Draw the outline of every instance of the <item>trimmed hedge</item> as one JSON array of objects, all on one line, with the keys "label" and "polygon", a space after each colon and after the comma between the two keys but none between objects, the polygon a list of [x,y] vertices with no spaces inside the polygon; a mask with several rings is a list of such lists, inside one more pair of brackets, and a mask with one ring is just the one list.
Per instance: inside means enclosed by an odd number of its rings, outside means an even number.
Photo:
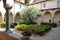
[{"label": "trimmed hedge", "polygon": [[55,23],[41,23],[41,25],[48,25],[52,27],[57,27],[57,24]]},{"label": "trimmed hedge", "polygon": [[1,22],[1,26],[2,28],[6,27],[6,22]]},{"label": "trimmed hedge", "polygon": [[30,21],[21,20],[20,19],[19,24],[28,24],[26,25],[34,24],[38,24],[36,22]]},{"label": "trimmed hedge", "polygon": [[15,27],[14,23],[10,23],[10,27],[13,28]]},{"label": "trimmed hedge", "polygon": [[43,35],[50,30],[51,27],[47,25],[40,25],[39,27],[35,28],[35,33],[39,35]]},{"label": "trimmed hedge", "polygon": [[26,21],[23,20],[19,20],[19,24],[26,24]]},{"label": "trimmed hedge", "polygon": [[[25,29],[25,27],[27,27],[27,25],[24,24],[20,24],[20,25],[15,26],[15,28],[16,30],[22,31],[23,29]],[[27,29],[27,28],[26,29]]]},{"label": "trimmed hedge", "polygon": [[[6,27],[6,22],[1,22],[0,24],[2,28]],[[15,27],[15,24],[14,23],[10,23],[10,27],[13,28]]]},{"label": "trimmed hedge", "polygon": [[23,31],[22,35],[25,36],[31,36],[31,32],[27,31]]},{"label": "trimmed hedge", "polygon": [[17,30],[21,30],[21,26],[19,25],[18,25],[14,28]]}]

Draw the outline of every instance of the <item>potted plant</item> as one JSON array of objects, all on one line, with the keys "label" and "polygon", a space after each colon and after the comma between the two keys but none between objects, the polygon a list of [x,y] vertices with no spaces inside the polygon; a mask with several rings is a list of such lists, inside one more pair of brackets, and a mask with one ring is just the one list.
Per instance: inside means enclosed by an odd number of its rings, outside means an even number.
[{"label": "potted plant", "polygon": [[31,37],[31,32],[29,31],[23,31],[22,36],[23,34],[22,40],[29,40],[30,35]]}]

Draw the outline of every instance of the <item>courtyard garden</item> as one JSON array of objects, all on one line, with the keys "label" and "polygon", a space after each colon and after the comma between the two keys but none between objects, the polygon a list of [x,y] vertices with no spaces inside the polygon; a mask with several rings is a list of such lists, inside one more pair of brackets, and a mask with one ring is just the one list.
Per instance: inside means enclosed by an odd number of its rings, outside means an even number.
[{"label": "courtyard garden", "polygon": [[55,23],[46,23],[42,22],[39,24],[36,22],[34,21],[37,20],[38,17],[41,17],[40,13],[39,15],[39,10],[37,8],[33,7],[28,7],[26,8],[25,8],[24,12],[23,10],[21,17],[22,15],[22,19],[20,21],[19,19],[19,24],[15,26],[15,29],[19,31],[22,31],[21,35],[22,34],[24,36],[30,36],[34,34],[42,36],[49,32],[51,30],[52,26],[53,28],[57,26],[57,24]]},{"label": "courtyard garden", "polygon": [[[10,24],[10,28],[13,28],[18,31],[23,31],[20,33],[24,36],[30,36],[34,34],[41,36],[42,36],[49,32],[51,30],[52,26],[53,28],[57,26],[57,24],[55,23],[46,23],[42,22],[39,24],[36,22],[34,21],[37,20],[38,17],[41,17],[40,13],[39,15],[39,10],[37,8],[31,7],[27,7],[27,9],[26,7],[24,11],[23,11],[21,16],[22,16],[21,20],[18,21],[18,24],[11,22]],[[0,25],[1,28],[5,28],[6,26],[6,22],[1,22]]]}]

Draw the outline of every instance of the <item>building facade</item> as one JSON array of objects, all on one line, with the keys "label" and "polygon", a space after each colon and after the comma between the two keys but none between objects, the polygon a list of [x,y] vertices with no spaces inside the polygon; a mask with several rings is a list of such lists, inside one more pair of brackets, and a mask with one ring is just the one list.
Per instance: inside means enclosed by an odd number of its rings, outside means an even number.
[{"label": "building facade", "polygon": [[60,17],[59,19],[60,15],[60,0],[44,0],[40,1],[36,3],[30,4],[30,6],[33,6],[39,9],[41,16],[42,17],[38,18],[38,22],[41,22],[39,23],[44,22],[48,22],[49,24],[49,22],[53,23],[53,22],[58,24],[59,26],[60,22]]},{"label": "building facade", "polygon": [[[29,0],[29,5],[27,6],[32,6],[38,8],[40,12],[41,16],[42,17],[39,17],[37,21],[38,23],[45,22],[49,22],[53,23],[54,22],[58,24],[60,24],[60,0]],[[23,11],[26,6],[24,2],[26,1],[23,0],[12,0],[13,7],[10,11],[10,21],[13,22],[17,22],[21,19],[21,15],[22,9]],[[6,21],[6,14],[5,9],[4,9],[2,0],[0,2],[0,22],[5,21]],[[10,0],[8,0],[8,1],[9,1]]]},{"label": "building facade", "polygon": [[[12,5],[12,9],[10,11],[10,22],[18,22],[21,18],[21,14],[20,16],[21,13],[20,12],[24,9],[25,5],[20,4],[19,2],[15,2],[14,0],[7,0],[6,4],[7,3],[10,5]],[[2,22],[6,21],[6,11],[3,6],[3,0],[0,0],[0,22]]]}]

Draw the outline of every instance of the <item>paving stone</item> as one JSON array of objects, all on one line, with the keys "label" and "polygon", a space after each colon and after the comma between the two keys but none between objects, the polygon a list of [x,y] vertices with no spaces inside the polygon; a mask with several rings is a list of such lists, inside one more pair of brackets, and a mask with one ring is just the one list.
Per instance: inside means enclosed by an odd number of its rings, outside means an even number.
[{"label": "paving stone", "polygon": [[[43,36],[38,36],[36,37],[32,36],[31,35],[30,40],[60,40],[60,26],[59,26],[55,28],[50,29],[52,30],[50,31]],[[21,33],[15,32],[7,34],[11,36],[12,36],[20,40],[22,36]],[[2,30],[1,28],[0,30]]]}]

